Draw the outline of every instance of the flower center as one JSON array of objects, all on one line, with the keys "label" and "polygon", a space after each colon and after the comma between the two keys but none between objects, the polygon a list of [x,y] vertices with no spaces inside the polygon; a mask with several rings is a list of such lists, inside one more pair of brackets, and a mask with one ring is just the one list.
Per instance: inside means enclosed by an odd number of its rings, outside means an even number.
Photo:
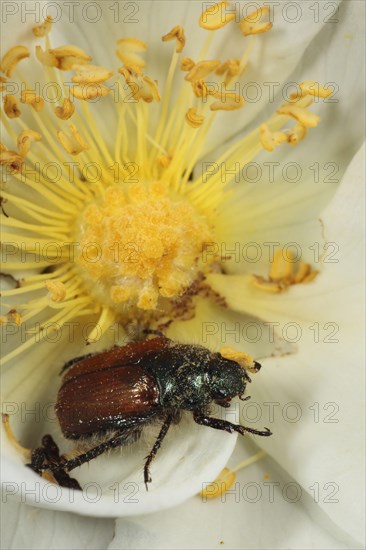
[{"label": "flower center", "polygon": [[89,204],[83,212],[78,235],[79,250],[76,262],[90,294],[104,305],[108,305],[117,310],[135,306],[143,310],[151,310],[164,305],[164,299],[178,298],[192,285],[203,267],[202,258],[202,251],[206,243],[212,241],[212,233],[205,219],[182,197],[174,197],[166,184],[161,182],[131,184],[130,186],[113,185],[107,188],[99,203]]}]

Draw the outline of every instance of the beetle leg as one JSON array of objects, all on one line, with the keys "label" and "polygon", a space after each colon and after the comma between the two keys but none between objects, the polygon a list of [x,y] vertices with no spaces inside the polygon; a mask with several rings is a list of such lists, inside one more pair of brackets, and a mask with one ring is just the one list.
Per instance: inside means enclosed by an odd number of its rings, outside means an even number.
[{"label": "beetle leg", "polygon": [[[69,476],[68,473],[63,470],[64,466],[62,462],[62,459],[59,453],[59,448],[50,435],[45,435],[42,439],[42,446],[32,451],[32,459],[30,464],[25,464],[38,474],[42,474],[42,471],[51,470],[55,481],[62,487],[71,488],[82,490],[77,480]],[[52,471],[52,466],[63,468]]]},{"label": "beetle leg", "polygon": [[61,470],[64,470],[68,472],[83,464],[88,462],[102,454],[107,450],[116,447],[121,446],[126,437],[126,432],[118,432],[115,436],[108,440],[93,448],[88,451],[73,458],[58,464],[50,464],[46,466],[54,473]]},{"label": "beetle leg", "polygon": [[166,416],[166,417],[159,434],[156,440],[154,445],[149,454],[146,458],[144,469],[144,480],[147,491],[148,489],[148,483],[152,482],[149,472],[149,467],[152,461],[156,455],[168,431],[170,426],[174,419],[174,414],[170,414]]},{"label": "beetle leg", "polygon": [[239,425],[234,424],[228,421],[209,417],[205,416],[200,413],[194,413],[193,415],[196,423],[206,426],[225,431],[232,433],[235,431],[243,435],[246,433],[250,433],[263,436],[269,436],[273,433],[267,428],[261,431]]}]

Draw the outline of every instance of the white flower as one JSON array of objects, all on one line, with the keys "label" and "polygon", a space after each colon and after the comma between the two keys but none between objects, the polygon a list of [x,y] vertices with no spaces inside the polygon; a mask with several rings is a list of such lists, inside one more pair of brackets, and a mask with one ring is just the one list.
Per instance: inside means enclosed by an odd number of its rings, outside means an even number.
[{"label": "white flower", "polygon": [[[331,270],[324,262],[321,273],[310,286],[296,285],[275,296],[254,288],[247,274],[256,274],[266,278],[269,268],[268,256],[255,263],[236,261],[235,254],[226,264],[227,274],[206,274],[211,287],[226,298],[230,311],[201,298],[197,298],[196,315],[191,321],[176,321],[167,332],[169,336],[185,341],[203,340],[205,345],[214,348],[223,342],[222,322],[226,328],[251,322],[262,329],[266,326],[257,321],[279,323],[281,331],[287,323],[298,323],[302,331],[298,354],[265,361],[265,368],[253,383],[256,403],[279,402],[281,407],[292,400],[304,409],[317,402],[321,408],[334,401],[343,413],[357,410],[351,406],[358,385],[359,365],[355,365],[355,375],[348,378],[349,394],[342,401],[340,391],[345,376],[343,364],[350,351],[331,353],[325,345],[314,346],[315,328],[309,332],[309,321],[324,330],[326,323],[340,323],[339,306],[332,290],[342,284],[344,302],[341,318],[355,317],[354,308],[348,307],[350,297],[359,295],[352,279],[342,279],[344,271]],[[336,188],[330,177],[335,167],[335,179],[339,179],[360,141],[360,120],[353,123],[347,136],[347,148],[336,133],[349,122],[350,108],[342,103],[322,105],[322,123],[300,147],[289,151],[283,144],[276,157],[263,152],[256,160],[263,169],[266,162],[297,163],[302,171],[298,184],[290,184],[287,172],[281,181],[270,182],[264,173],[257,183],[236,184],[234,199],[225,203],[221,220],[217,220],[218,234],[229,251],[236,242],[257,243],[278,242],[280,247],[295,241],[304,251],[317,242],[322,253],[324,240],[349,249],[359,229],[355,215],[355,226],[350,226],[348,208],[341,212],[347,220],[341,233],[333,227],[336,213],[339,219],[339,201],[356,194],[346,179],[333,204],[322,216],[324,233],[316,219]],[[83,468],[78,479],[84,484],[94,480],[109,488],[109,494],[95,500],[76,493],[74,502],[70,502],[70,493],[66,490],[60,491],[60,498],[51,505],[51,497],[27,498],[28,503],[91,515],[107,516],[141,514],[173,506],[195,494],[204,480],[211,481],[225,464],[235,444],[235,436],[193,426],[187,420],[167,441],[153,468],[154,485],[148,493],[139,491],[136,507],[116,496],[115,489],[130,481],[140,482],[141,465],[146,448],[141,446],[136,454],[104,456]],[[262,90],[266,82],[278,82],[280,91],[285,79],[292,77],[299,82],[311,77],[322,82],[336,82],[340,88],[339,98],[345,98],[353,89],[357,68],[345,79],[334,72],[335,60],[343,67],[351,56],[354,37],[346,36],[351,29],[353,5],[339,11],[339,24],[328,25],[314,24],[314,13],[306,11],[299,22],[291,27],[282,17],[271,33],[259,38],[245,82],[256,82]],[[268,451],[308,493],[316,482],[323,490],[327,483],[339,484],[345,499],[331,510],[323,503],[326,513],[347,533],[359,540],[349,494],[355,487],[357,445],[350,421],[340,422],[335,431],[324,422],[279,423],[277,417],[272,429],[278,433],[268,441]],[[6,403],[36,402],[49,403],[59,382],[56,375],[64,360],[80,353],[80,342],[63,352],[58,345],[40,347],[29,355],[29,364],[17,359],[4,375]],[[158,13],[155,21],[156,2],[151,6],[146,2],[138,4],[140,21],[123,32],[124,36],[134,35],[149,42],[151,29],[159,36],[167,33],[177,22],[197,36],[196,20],[201,12],[201,3],[189,4],[185,22],[175,14]],[[215,163],[221,154],[209,152],[258,117],[261,124],[266,118],[261,111],[265,101],[260,99],[250,110],[248,105],[227,123],[226,112],[212,127],[211,141],[206,140],[204,161]],[[85,23],[79,30],[86,34],[84,43],[67,35],[75,25],[58,26],[69,40],[92,54],[94,62],[108,66],[99,47],[116,28],[120,38],[120,26],[110,24],[116,14],[103,5],[103,19],[93,26],[93,41]],[[4,441],[7,490],[9,494],[13,482],[15,496],[20,497],[19,487],[22,482],[28,487],[35,483],[44,488],[47,484],[25,468],[19,455]],[[17,424],[17,435],[23,443],[35,446],[43,434],[54,425]],[[235,335],[225,342],[261,357],[274,354],[278,339],[271,343],[235,342]],[[152,45],[147,60],[148,73],[161,84],[165,79],[166,65],[152,55]],[[237,54],[237,38],[225,27],[220,36],[231,36],[225,47],[225,59]],[[359,273],[358,255],[353,255],[338,264],[348,274]],[[357,334],[356,327],[345,324],[339,328],[349,346]],[[64,288],[49,285],[50,294],[62,304]],[[189,41],[183,54],[193,58],[199,46]],[[323,43],[338,43],[340,35],[347,45],[324,51]],[[70,142],[65,137],[64,148],[85,147],[80,140]],[[187,112],[191,125],[200,125],[196,112]],[[107,129],[114,123],[107,108],[103,118]],[[107,328],[110,321],[107,308],[99,322]],[[129,542],[129,547],[145,547],[139,538]],[[343,449],[345,429],[353,445]],[[221,58],[221,52],[211,49],[209,59]],[[332,364],[320,373],[320,367],[330,359]],[[109,344],[106,336],[98,344],[99,348]],[[314,180],[319,172],[322,180],[327,180],[315,185]],[[195,505],[198,514],[203,505],[197,498]],[[304,260],[310,261],[315,249],[311,249]],[[336,452],[337,458],[329,469],[329,462]],[[123,482],[112,486],[116,481],[120,482],[123,460]],[[321,301],[323,313],[320,317],[317,309]],[[200,168],[195,159],[193,166],[199,174]],[[38,143],[31,143],[31,152],[35,151]],[[45,378],[46,367],[50,375],[51,381]],[[305,47],[310,44],[308,52],[302,57]],[[301,58],[309,63],[298,66]],[[344,282],[353,294],[346,293]],[[342,355],[342,373],[338,362]],[[275,44],[270,39],[276,31]],[[352,350],[358,347],[356,337]],[[186,21],[195,21],[191,28]],[[63,37],[57,43],[67,42]]]}]

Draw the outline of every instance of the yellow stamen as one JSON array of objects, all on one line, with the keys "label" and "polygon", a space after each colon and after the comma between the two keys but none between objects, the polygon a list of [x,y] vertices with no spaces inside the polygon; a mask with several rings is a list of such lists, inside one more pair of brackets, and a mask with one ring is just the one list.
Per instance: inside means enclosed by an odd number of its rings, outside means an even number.
[{"label": "yellow stamen", "polygon": [[0,166],[6,166],[9,173],[15,175],[21,171],[24,163],[24,158],[15,151],[5,150],[0,151]]},{"label": "yellow stamen", "polygon": [[200,496],[206,499],[211,499],[216,498],[222,495],[229,490],[234,483],[236,479],[236,473],[229,469],[225,467],[219,474],[215,480],[211,483],[207,484],[204,489],[200,492]]},{"label": "yellow stamen", "polygon": [[257,275],[253,275],[253,285],[261,290],[271,293],[279,293],[286,289],[291,285],[310,282],[316,278],[318,271],[313,270],[309,264],[302,262],[295,268],[296,263],[294,255],[291,252],[282,250],[277,250],[274,256],[274,259],[271,266],[268,279]]},{"label": "yellow stamen", "polygon": [[34,36],[39,37],[43,37],[48,35],[52,27],[52,21],[53,21],[51,16],[47,16],[43,24],[35,27],[32,30]]},{"label": "yellow stamen", "polygon": [[35,131],[29,130],[23,130],[18,136],[17,142],[19,154],[24,157],[29,151],[31,146],[31,143],[35,141],[40,141],[42,138],[41,134]]},{"label": "yellow stamen", "polygon": [[220,353],[223,358],[234,361],[240,364],[242,368],[251,372],[255,373],[259,370],[252,356],[250,355],[234,349],[228,346],[225,346],[220,349]]},{"label": "yellow stamen", "polygon": [[244,106],[244,99],[239,95],[234,93],[228,92],[224,92],[220,93],[215,93],[214,96],[215,98],[219,98],[219,101],[216,101],[210,105],[210,110],[215,111],[221,110],[230,111],[239,109]]},{"label": "yellow stamen", "polygon": [[174,40],[177,42],[176,53],[180,53],[182,52],[185,45],[186,41],[184,30],[181,26],[175,26],[171,31],[162,37],[162,41],[164,42]]},{"label": "yellow stamen", "polygon": [[118,48],[116,52],[119,58],[124,64],[128,66],[135,65],[141,68],[145,66],[145,61],[139,54],[146,51],[147,47],[146,43],[140,40],[133,38],[125,38],[117,41]]},{"label": "yellow stamen", "polygon": [[55,113],[57,117],[63,120],[68,120],[74,114],[75,110],[75,105],[68,98],[64,98],[62,107],[56,107],[55,109]]},{"label": "yellow stamen", "polygon": [[283,280],[288,279],[290,280],[294,270],[294,261],[295,257],[291,252],[287,252],[285,256],[282,250],[277,250],[274,255],[274,259],[269,272],[269,276],[271,280],[275,281],[279,281]]},{"label": "yellow stamen", "polygon": [[190,70],[194,67],[195,63],[193,60],[187,57],[181,59],[181,64],[180,68],[183,72],[192,71]]},{"label": "yellow stamen", "polygon": [[260,141],[264,149],[268,151],[272,151],[279,145],[287,141],[287,135],[283,132],[279,131],[275,132],[271,132],[266,124],[262,124],[260,127]]},{"label": "yellow stamen", "polygon": [[271,22],[259,23],[263,16],[269,13],[269,8],[267,5],[266,7],[262,7],[252,12],[240,22],[240,27],[245,37],[246,36],[253,35],[267,32],[271,29],[273,25]]},{"label": "yellow stamen", "polygon": [[197,113],[197,108],[195,107],[191,107],[186,114],[186,120],[189,125],[193,128],[197,128],[201,126],[203,124],[204,120],[204,116]]},{"label": "yellow stamen", "polygon": [[103,82],[110,79],[114,72],[104,67],[87,64],[81,65],[77,64],[72,68],[77,72],[72,78],[72,82],[77,83],[98,83]]},{"label": "yellow stamen", "polygon": [[321,85],[317,81],[307,80],[299,84],[300,91],[293,94],[291,94],[291,99],[295,99],[309,95],[318,98],[327,98],[332,95],[333,91],[332,90]]},{"label": "yellow stamen", "polygon": [[215,5],[209,7],[206,11],[201,14],[199,21],[199,25],[203,28],[207,30],[216,30],[224,26],[234,19],[236,15],[232,10],[230,12],[229,9],[230,5],[228,1],[217,2]]},{"label": "yellow stamen", "polygon": [[89,148],[88,144],[86,143],[77,129],[72,123],[70,126],[71,134],[66,134],[62,131],[57,132],[57,136],[61,144],[68,153],[72,155],[78,155],[83,151]]},{"label": "yellow stamen", "polygon": [[47,280],[46,282],[45,280],[45,285],[50,294],[50,297],[53,302],[58,302],[56,303],[62,302],[65,298],[67,289],[64,283],[60,281],[51,280]]},{"label": "yellow stamen", "polygon": [[4,100],[4,110],[6,115],[10,118],[18,118],[21,114],[21,112],[19,108],[19,103],[17,97],[14,95],[5,95]]},{"label": "yellow stamen", "polygon": [[142,74],[140,70],[136,72],[135,68],[125,66],[119,69],[119,71],[124,77],[133,94],[134,99],[138,101],[141,99],[148,103],[155,101],[159,102],[161,98],[158,89],[157,82],[149,77]]},{"label": "yellow stamen", "polygon": [[227,467],[222,470],[218,476],[213,482],[206,485],[204,489],[198,495],[206,499],[209,498],[216,498],[222,495],[230,489],[236,479],[236,472],[246,468],[255,463],[261,460],[267,456],[267,453],[264,451],[260,451],[251,457],[243,461],[231,469],[227,468]]},{"label": "yellow stamen", "polygon": [[71,94],[77,99],[86,101],[98,98],[99,97],[104,97],[109,94],[111,90],[107,87],[100,83],[90,83],[88,84],[79,84],[70,88]]},{"label": "yellow stamen", "polygon": [[36,94],[33,90],[27,89],[26,90],[22,90],[21,95],[21,102],[25,104],[31,105],[33,109],[37,112],[39,112],[44,108],[45,104],[45,103],[44,99]]},{"label": "yellow stamen", "polygon": [[215,71],[220,64],[220,61],[214,60],[210,61],[202,61],[194,65],[192,69],[188,73],[185,77],[185,80],[192,82],[202,79],[209,75],[211,72]]},{"label": "yellow stamen", "polygon": [[50,67],[55,67],[61,70],[72,70],[75,64],[84,64],[89,62],[93,59],[82,49],[72,45],[69,45],[43,51],[40,46],[36,46],[36,56],[41,63]]},{"label": "yellow stamen", "polygon": [[307,132],[307,128],[301,124],[297,123],[292,129],[287,132],[287,139],[289,144],[292,145],[296,145],[306,137]]},{"label": "yellow stamen", "polygon": [[280,107],[277,111],[277,113],[289,116],[293,118],[306,127],[316,127],[320,120],[320,117],[305,108],[295,105],[291,104],[287,104]]},{"label": "yellow stamen", "polygon": [[29,57],[30,55],[29,49],[26,47],[21,45],[17,45],[10,49],[3,57],[0,64],[0,70],[8,77],[12,76],[16,68],[16,65],[22,60]]},{"label": "yellow stamen", "polygon": [[231,59],[220,65],[216,70],[216,74],[219,75],[225,75],[225,79],[224,82],[226,85],[231,81],[233,77],[238,75],[241,71],[241,65],[240,60],[236,59]]}]

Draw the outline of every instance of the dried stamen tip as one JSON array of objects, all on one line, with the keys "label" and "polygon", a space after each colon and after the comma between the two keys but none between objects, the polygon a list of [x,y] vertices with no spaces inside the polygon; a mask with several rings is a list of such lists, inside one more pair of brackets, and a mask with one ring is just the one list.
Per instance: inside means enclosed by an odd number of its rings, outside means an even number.
[{"label": "dried stamen tip", "polygon": [[9,50],[3,57],[0,64],[0,70],[8,77],[12,76],[16,68],[16,65],[22,60],[30,56],[29,48],[21,45],[17,45]]},{"label": "dried stamen tip", "polygon": [[61,70],[72,70],[75,64],[84,64],[90,62],[93,58],[80,48],[70,45],[68,45],[44,51],[40,46],[36,46],[36,56],[41,63],[47,66],[55,67]]},{"label": "dried stamen tip", "polygon": [[309,263],[300,262],[295,269],[296,262],[295,257],[289,251],[277,250],[275,254],[270,270],[268,278],[257,275],[253,275],[253,285],[259,289],[271,293],[280,293],[292,285],[303,283],[307,283],[313,281],[319,272],[312,269]]},{"label": "dried stamen tip", "polygon": [[181,59],[181,63],[180,68],[183,72],[192,71],[190,70],[194,67],[195,63],[191,58],[186,57]]},{"label": "dried stamen tip", "polygon": [[316,127],[320,120],[319,116],[306,109],[306,108],[291,104],[287,104],[280,107],[276,113],[289,116],[293,118],[306,127]]},{"label": "dried stamen tip", "polygon": [[231,59],[220,65],[216,70],[216,74],[219,75],[225,75],[225,79],[224,83],[227,84],[231,81],[234,76],[238,76],[241,72],[241,67],[240,60],[236,59]]},{"label": "dried stamen tip", "polygon": [[205,485],[204,489],[200,492],[200,496],[206,499],[216,498],[227,492],[236,480],[236,474],[231,470],[225,467],[220,473],[214,481]]},{"label": "dried stamen tip", "polygon": [[69,127],[71,131],[71,135],[61,131],[57,132],[57,136],[61,144],[68,153],[72,155],[77,155],[83,151],[88,149],[89,147],[80,134],[75,126],[71,124]]},{"label": "dried stamen tip", "polygon": [[226,1],[222,1],[215,4],[203,12],[199,20],[199,25],[203,28],[207,30],[216,30],[224,26],[234,19],[235,19],[236,15],[234,8],[230,8],[230,4]]},{"label": "dried stamen tip", "polygon": [[17,142],[19,154],[24,157],[29,151],[31,146],[31,143],[35,141],[39,141],[43,138],[38,132],[31,130],[23,130],[18,136]]},{"label": "dried stamen tip", "polygon": [[55,108],[55,113],[57,117],[63,120],[68,120],[74,114],[75,110],[75,105],[68,98],[64,98],[62,107],[59,107],[61,106]]},{"label": "dried stamen tip", "polygon": [[16,152],[5,149],[2,149],[0,153],[0,165],[5,166],[10,174],[15,174],[19,173],[22,169],[24,162],[24,157],[20,155]]},{"label": "dried stamen tip", "polygon": [[51,16],[47,16],[43,24],[39,25],[40,26],[33,27],[32,31],[35,37],[43,37],[48,35],[52,27],[52,21],[53,21]]},{"label": "dried stamen tip", "polygon": [[271,152],[279,145],[287,141],[287,135],[283,132],[278,131],[272,133],[266,124],[262,124],[259,129],[260,133],[260,141],[264,149]]},{"label": "dried stamen tip", "polygon": [[197,113],[197,108],[193,107],[191,108],[190,108],[186,114],[186,122],[193,128],[197,128],[201,126],[203,124],[204,120],[204,116]]},{"label": "dried stamen tip", "polygon": [[263,16],[269,13],[269,6],[265,7],[262,7],[252,12],[240,22],[240,27],[245,37],[246,36],[268,32],[272,28],[273,24],[271,22],[261,23],[260,21]]},{"label": "dried stamen tip", "polygon": [[175,39],[177,43],[176,52],[176,53],[180,53],[182,52],[185,45],[186,41],[184,30],[181,26],[175,26],[171,31],[162,37],[162,42],[170,41]]},{"label": "dried stamen tip", "polygon": [[223,358],[237,362],[242,368],[256,374],[260,368],[260,364],[255,361],[252,356],[243,352],[234,349],[228,346],[225,346],[220,349],[220,354]]},{"label": "dried stamen tip", "polygon": [[287,131],[287,140],[290,145],[296,145],[306,137],[307,132],[307,128],[301,124],[297,123],[291,130]]},{"label": "dried stamen tip", "polygon": [[87,84],[92,83],[100,83],[110,79],[114,72],[104,67],[87,64],[77,64],[72,67],[76,72],[72,78],[72,82],[77,83]]},{"label": "dried stamen tip", "polygon": [[244,98],[237,94],[229,92],[223,92],[221,93],[216,93],[212,95],[219,100],[214,102],[210,106],[210,110],[215,111],[221,110],[228,111],[236,110],[242,108],[244,105]]},{"label": "dried stamen tip", "polygon": [[331,96],[333,92],[332,90],[321,85],[317,81],[307,80],[302,82],[299,86],[300,90],[298,92],[291,94],[290,99],[296,99],[301,98],[309,95],[310,96],[318,98],[327,98]]},{"label": "dried stamen tip", "polygon": [[31,106],[36,112],[40,112],[44,107],[45,106],[45,102],[43,98],[37,95],[35,91],[28,89],[24,90],[22,90],[21,95],[21,103],[27,104]]},{"label": "dried stamen tip", "polygon": [[133,66],[144,67],[146,63],[144,59],[138,54],[145,52],[147,48],[147,44],[142,41],[134,38],[124,38],[117,41],[118,48],[116,53],[119,58],[125,65],[129,66]]},{"label": "dried stamen tip", "polygon": [[108,95],[111,90],[107,87],[100,83],[91,83],[87,84],[79,84],[75,86],[70,88],[71,94],[77,99],[86,101],[95,99],[99,97],[104,97]]},{"label": "dried stamen tip", "polygon": [[60,281],[48,280],[44,283],[50,295],[51,301],[58,303],[63,301],[65,299],[67,290],[65,284]]},{"label": "dried stamen tip", "polygon": [[10,118],[18,118],[21,114],[21,112],[19,108],[19,103],[17,97],[14,95],[5,95],[4,100],[4,110],[6,115]]},{"label": "dried stamen tip", "polygon": [[148,103],[155,101],[159,102],[161,99],[156,81],[145,75],[144,76],[138,67],[134,68],[125,66],[119,69],[119,73],[123,75],[127,84],[130,88],[133,95],[134,100],[137,101],[141,99]]},{"label": "dried stamen tip", "polygon": [[194,65],[185,77],[185,80],[192,82],[199,80],[204,78],[217,69],[217,68],[221,63],[217,60],[213,60],[209,61],[202,61]]}]

